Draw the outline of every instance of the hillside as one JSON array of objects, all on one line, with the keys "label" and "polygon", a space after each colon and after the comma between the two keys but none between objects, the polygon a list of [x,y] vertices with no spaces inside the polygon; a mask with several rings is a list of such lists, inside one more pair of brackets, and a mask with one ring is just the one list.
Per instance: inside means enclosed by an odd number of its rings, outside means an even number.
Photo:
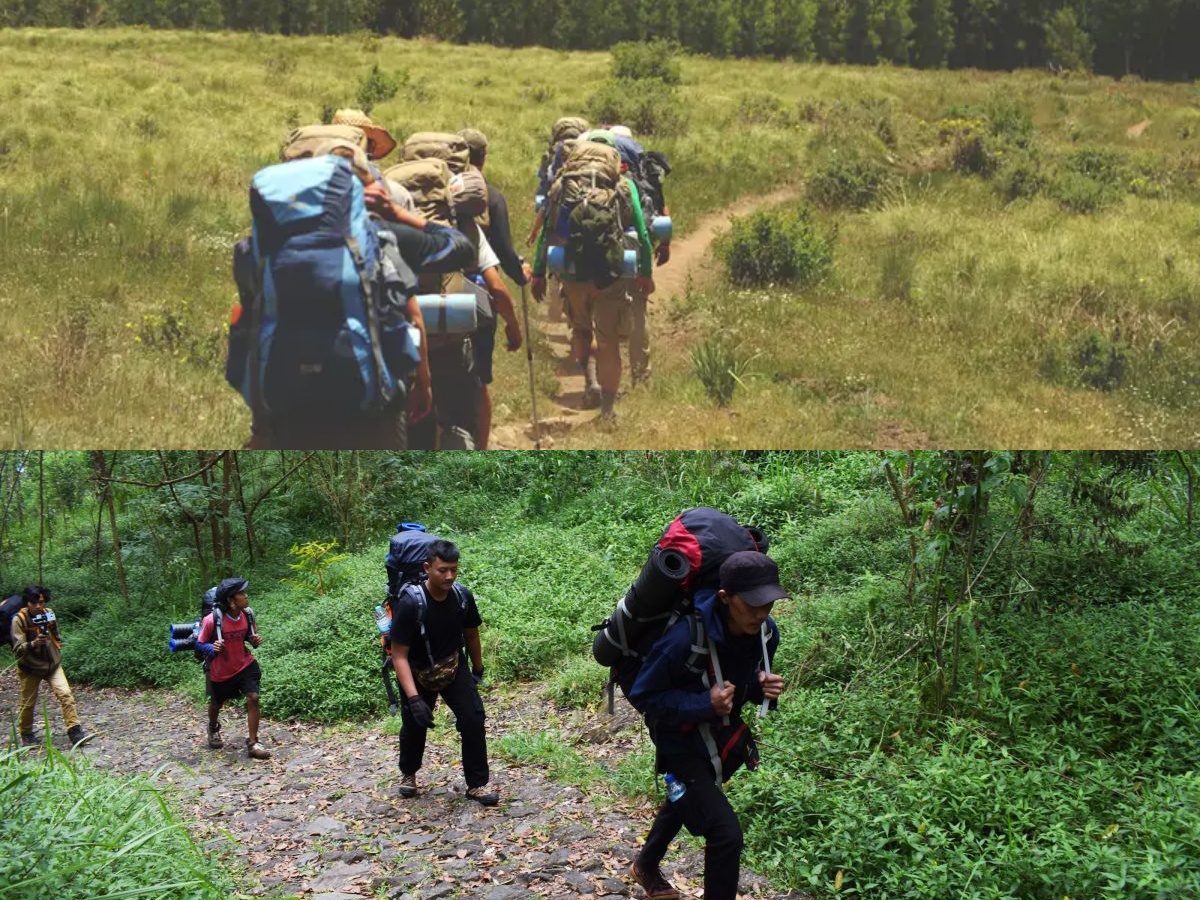
[{"label": "hillside", "polygon": [[[0,190],[4,209],[0,253],[0,320],[5,358],[26,360],[0,373],[0,443],[9,446],[230,446],[248,437],[248,413],[223,378],[225,327],[235,294],[229,272],[230,245],[249,226],[246,187],[254,171],[273,160],[286,133],[338,106],[362,104],[398,134],[477,125],[492,138],[488,176],[508,194],[518,243],[530,226],[533,176],[553,119],[563,113],[624,112],[649,145],[667,152],[674,164],[667,191],[678,234],[686,236],[703,217],[788,184],[820,206],[814,222],[832,239],[833,268],[819,284],[736,288],[699,280],[655,297],[654,379],[622,400],[620,429],[578,428],[560,442],[564,447],[1051,446],[1190,446],[1196,442],[1200,266],[1196,258],[1200,110],[1194,86],[1038,73],[943,72],[681,57],[679,87],[614,89],[608,54],[465,46],[360,36],[299,38],[219,33],[28,29],[0,31],[0,67],[9,114],[0,129]],[[497,353],[496,426],[522,429],[530,418],[525,355]],[[714,406],[697,377],[692,351],[720,350],[742,374],[729,405]],[[535,339],[536,386],[546,404],[559,388],[554,347],[540,336]]]}]

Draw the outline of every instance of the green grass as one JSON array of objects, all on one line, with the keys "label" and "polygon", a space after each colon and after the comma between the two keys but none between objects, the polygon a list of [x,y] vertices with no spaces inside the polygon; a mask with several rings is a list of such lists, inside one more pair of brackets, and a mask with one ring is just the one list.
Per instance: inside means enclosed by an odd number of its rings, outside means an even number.
[{"label": "green grass", "polygon": [[6,811],[0,823],[0,880],[5,898],[29,900],[51,896],[65,900],[84,900],[98,896],[98,884],[106,898],[158,897],[163,898],[219,898],[229,896],[233,886],[227,872],[200,851],[156,788],[145,778],[125,778],[97,770],[85,761],[65,756],[48,745],[41,760],[24,751],[0,750],[0,791]]},{"label": "green grass", "polygon": [[[581,428],[559,446],[699,447],[936,444],[1176,446],[1197,441],[1200,271],[1196,258],[1200,117],[1191,85],[1048,77],[1039,73],[930,72],[683,58],[679,102],[689,121],[683,134],[648,141],[672,157],[668,198],[679,234],[741,196],[804,180],[839,141],[866,148],[892,174],[868,209],[832,208],[822,215],[837,231],[834,273],[827,284],[797,292],[777,286],[751,294],[711,288],[670,305],[678,339],[655,341],[656,379],[622,402],[622,427],[613,433]],[[0,130],[0,327],[6,359],[21,360],[1,373],[0,446],[229,446],[248,435],[248,411],[223,381],[224,329],[235,295],[229,271],[230,246],[249,227],[246,187],[256,169],[271,162],[288,130],[356,97],[372,68],[409,75],[397,94],[371,111],[399,137],[416,130],[481,127],[492,140],[487,175],[507,193],[519,244],[529,225],[533,175],[551,123],[559,114],[582,112],[609,74],[609,55],[442,45],[423,41],[106,30],[0,32],[0,95],[8,111]],[[691,369],[689,347],[713,327],[730,328],[758,361],[732,403],[716,411]],[[955,171],[942,120],[947,116],[984,115],[1000,171],[989,180]],[[1081,150],[1118,155],[1124,167],[1106,206],[1088,214],[1070,212],[1056,197],[1087,204],[1092,176],[1069,170]],[[525,354],[500,354],[493,391],[497,425],[528,417]],[[1050,177],[1042,192],[1008,205],[1001,185],[1014,145],[1031,142]],[[1113,344],[1123,363],[1120,379],[1090,377],[1078,354],[1092,333]],[[543,352],[536,362],[538,391],[553,392],[553,364]],[[1145,118],[1153,124],[1137,139],[1125,131]]]}]

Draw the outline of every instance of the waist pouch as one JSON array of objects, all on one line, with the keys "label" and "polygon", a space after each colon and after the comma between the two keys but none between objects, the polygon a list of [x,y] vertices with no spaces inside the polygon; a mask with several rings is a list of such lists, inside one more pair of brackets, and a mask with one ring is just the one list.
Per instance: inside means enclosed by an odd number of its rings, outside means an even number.
[{"label": "waist pouch", "polygon": [[759,754],[756,742],[746,722],[737,721],[725,726],[713,729],[713,735],[721,764],[722,781],[728,780],[738,768],[744,765],[751,772],[759,767]]},{"label": "waist pouch", "polygon": [[459,651],[457,650],[444,658],[436,661],[430,667],[412,669],[414,677],[420,686],[429,691],[441,691],[448,687],[455,679],[459,664]]}]

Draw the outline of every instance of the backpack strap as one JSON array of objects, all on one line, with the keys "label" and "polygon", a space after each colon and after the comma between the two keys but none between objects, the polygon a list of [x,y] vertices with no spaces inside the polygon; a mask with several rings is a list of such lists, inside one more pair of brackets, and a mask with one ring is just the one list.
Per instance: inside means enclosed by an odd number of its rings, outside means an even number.
[{"label": "backpack strap", "polygon": [[[719,661],[714,642],[708,634],[698,613],[694,612],[689,617],[691,649],[687,664],[689,671],[699,674],[703,685],[710,690],[714,683],[724,684]],[[706,722],[698,725],[697,730],[710,756],[710,761],[718,787],[723,783],[721,759],[710,724]],[[709,664],[701,666],[699,661],[708,656]],[[728,724],[727,715],[722,722]]]},{"label": "backpack strap", "polygon": [[260,364],[260,332],[262,321],[265,287],[265,276],[266,258],[260,254],[257,266],[255,292],[249,313],[249,375],[250,407],[257,418],[266,419],[268,414],[262,395]]},{"label": "backpack strap", "polygon": [[[428,659],[431,665],[434,663],[435,659],[426,629],[426,622],[428,615],[428,605],[425,598],[424,590],[421,583],[409,585],[404,589],[411,592],[417,604],[419,633],[424,643]],[[456,581],[452,586],[451,590],[457,599],[461,613],[465,614],[468,604],[466,592]],[[464,654],[466,649],[465,634],[462,647]]]},{"label": "backpack strap", "polygon": [[347,235],[346,244],[351,254],[362,285],[366,318],[371,346],[377,393],[375,404],[380,411],[392,401],[393,392],[386,383],[386,368],[382,355],[381,338],[377,310],[374,300],[375,295],[366,268],[365,260],[356,240],[352,235]]}]

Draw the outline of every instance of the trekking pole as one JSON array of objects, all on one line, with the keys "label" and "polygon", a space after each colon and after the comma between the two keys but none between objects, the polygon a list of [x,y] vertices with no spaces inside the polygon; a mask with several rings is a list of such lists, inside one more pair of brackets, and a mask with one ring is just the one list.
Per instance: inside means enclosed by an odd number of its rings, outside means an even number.
[{"label": "trekking pole", "polygon": [[[763,653],[763,663],[764,671],[767,676],[771,676],[767,637],[767,626],[764,621],[760,629],[760,635]],[[759,719],[765,718],[769,709],[769,700],[764,697],[759,710]]]},{"label": "trekking pole", "polygon": [[541,450],[540,435],[540,426],[538,420],[536,405],[536,399],[534,379],[532,341],[529,321],[526,286],[522,283],[521,288],[522,305],[525,331],[530,392],[531,396],[531,406],[535,437],[535,449]]}]

